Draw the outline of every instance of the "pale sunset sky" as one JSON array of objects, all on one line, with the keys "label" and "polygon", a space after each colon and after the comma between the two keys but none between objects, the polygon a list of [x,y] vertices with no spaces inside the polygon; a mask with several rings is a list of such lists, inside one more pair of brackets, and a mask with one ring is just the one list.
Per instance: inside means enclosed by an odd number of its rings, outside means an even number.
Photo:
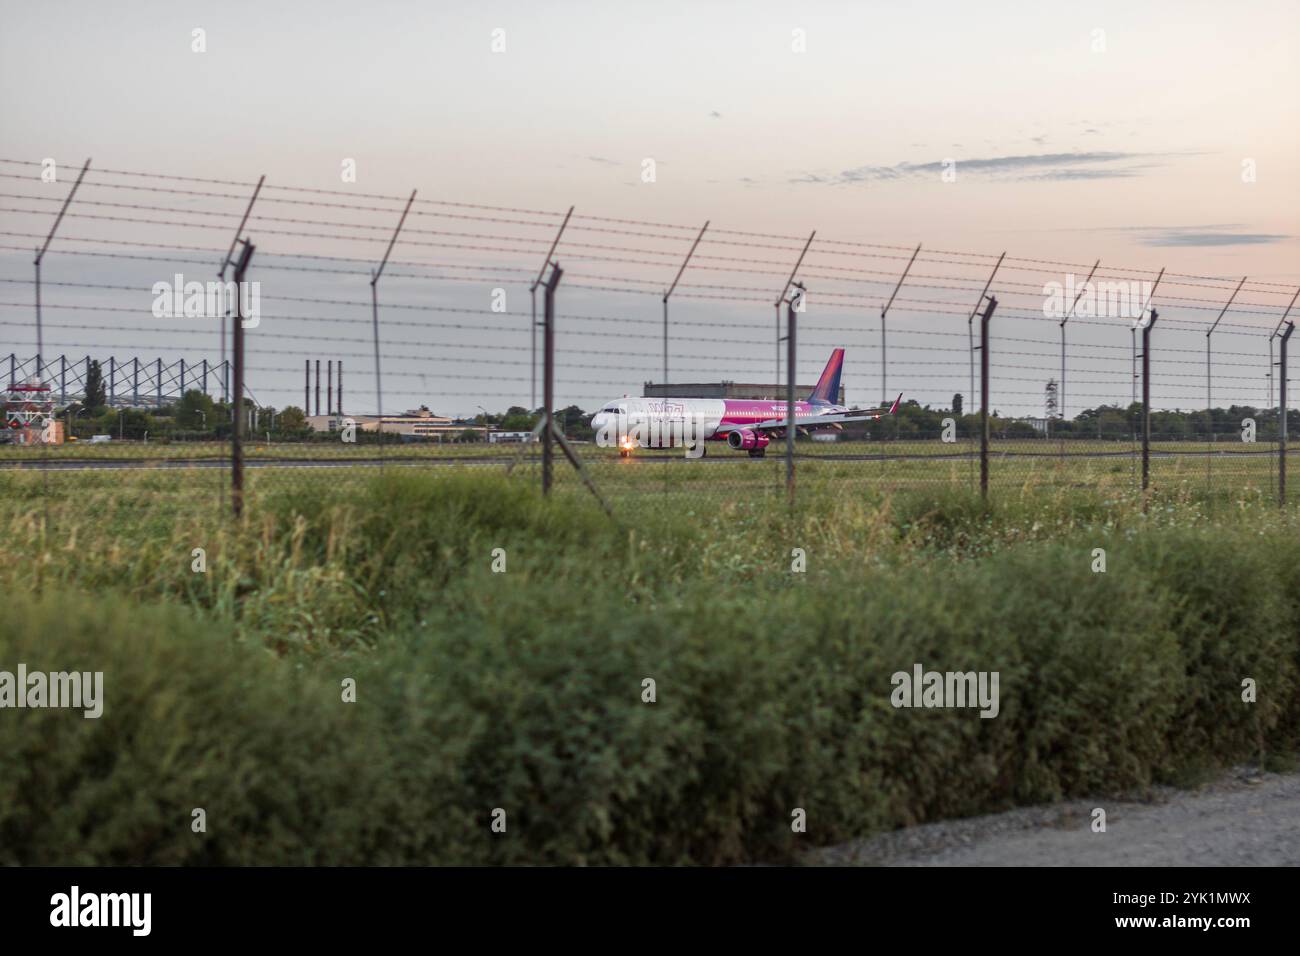
[{"label": "pale sunset sky", "polygon": [[[97,214],[181,222],[168,226],[69,217],[48,255],[47,280],[140,286],[139,296],[52,286],[46,316],[46,353],[216,357],[216,335],[181,340],[149,313],[148,287],[183,266],[71,255],[87,238],[225,250],[237,220],[187,230],[186,209],[241,213],[246,200],[109,188],[109,182],[174,187],[179,181],[124,177],[102,169],[320,189],[334,193],[278,195],[368,207],[259,206],[258,213],[314,221],[300,225],[250,222],[262,265],[293,254],[350,257],[357,275],[260,273],[264,294],[367,302],[366,269],[380,258],[402,201],[351,198],[352,193],[530,210],[525,233],[540,243],[571,204],[579,215],[776,236],[700,244],[716,271],[688,270],[674,316],[671,381],[769,381],[774,377],[773,304],[804,238],[923,249],[914,288],[891,327],[889,382],[924,404],[946,407],[954,391],[967,392],[965,317],[927,310],[926,302],[973,306],[979,290],[943,292],[944,278],[987,276],[986,264],[961,273],[951,257],[926,263],[929,249],[1074,263],[1222,280],[1162,286],[1155,302],[1170,322],[1166,342],[1193,348],[1242,275],[1249,281],[1224,323],[1224,351],[1267,356],[1266,339],[1300,281],[1300,4],[1293,2],[657,2],[100,2],[0,3],[0,140],[3,244],[1,353],[33,354],[31,257],[83,160],[95,158],[79,199],[159,207],[148,211],[95,207]],[[478,210],[474,220],[436,219],[433,206],[408,226],[456,233],[470,250],[397,244],[394,260],[477,267],[484,277],[426,282],[384,277],[385,321],[421,319],[427,327],[384,325],[385,339],[429,344],[387,347],[384,392],[389,411],[423,403],[450,415],[531,403],[528,276],[541,266],[546,246],[508,245],[499,236],[524,234],[509,214]],[[574,273],[560,311],[633,320],[566,324],[559,343],[573,369],[561,377],[559,400],[588,407],[661,377],[660,298],[695,235],[686,228],[647,235],[570,231],[556,257]],[[856,262],[816,244],[808,255],[809,331],[799,377],[815,377],[833,344],[847,346],[846,387],[854,403],[880,399],[879,308],[908,257],[859,260],[877,285],[834,283],[815,268]],[[302,404],[302,358],[344,358],[360,411],[371,411],[372,356],[362,326],[309,320],[369,316],[368,309],[292,307],[267,297],[249,385],[267,405]],[[1033,299],[993,285],[1009,315],[999,331],[1019,341],[1024,382],[994,398],[1006,413],[1041,414],[1040,380],[1056,367],[1057,323],[1010,325],[1013,307],[1032,312]],[[1112,349],[1066,408],[1129,400],[1129,321],[1080,326],[1077,343]],[[520,270],[509,282],[509,322],[418,311],[421,303],[486,308],[495,266]],[[1264,404],[1266,358],[1237,381],[1226,379],[1213,401]],[[1161,405],[1203,408],[1204,387],[1180,386],[1173,365]],[[385,226],[361,242],[322,238],[350,222]],[[690,297],[708,284],[768,290],[728,300]],[[1071,270],[1001,272],[1030,289]],[[58,184],[41,183],[39,164],[48,157],[60,163]],[[762,260],[744,272],[720,272],[722,257]],[[320,342],[268,338],[289,324]],[[842,296],[832,314],[818,313],[818,293]],[[344,161],[356,161],[356,183],[341,181]],[[924,352],[927,329],[947,332]],[[206,280],[214,268],[183,263]],[[249,187],[207,189],[235,196]]]}]

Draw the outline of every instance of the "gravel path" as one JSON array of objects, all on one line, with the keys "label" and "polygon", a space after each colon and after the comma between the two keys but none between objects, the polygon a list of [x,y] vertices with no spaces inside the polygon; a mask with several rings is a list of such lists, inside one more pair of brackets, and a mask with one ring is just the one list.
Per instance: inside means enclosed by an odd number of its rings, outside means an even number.
[{"label": "gravel path", "polygon": [[[1159,787],[1143,800],[1082,800],[1013,810],[993,815],[922,825],[811,853],[805,862],[816,865],[1065,866],[1211,866],[1300,865],[1300,773],[1280,775],[1240,768],[1211,783],[1189,791]],[[1105,808],[1107,833],[1093,833],[1090,827],[1093,807]]]}]

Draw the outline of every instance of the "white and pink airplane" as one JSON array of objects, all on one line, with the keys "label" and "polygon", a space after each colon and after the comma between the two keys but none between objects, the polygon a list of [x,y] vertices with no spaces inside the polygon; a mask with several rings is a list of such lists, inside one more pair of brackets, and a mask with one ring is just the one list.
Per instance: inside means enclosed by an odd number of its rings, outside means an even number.
[{"label": "white and pink airplane", "polygon": [[[763,457],[772,438],[784,436],[787,423],[787,406],[784,401],[674,398],[624,398],[607,403],[593,416],[592,425],[600,445],[618,445],[622,457],[629,457],[635,447],[655,447],[688,446],[688,458],[704,455],[704,441],[726,441],[732,449],[748,451],[750,457]],[[888,408],[856,409],[837,404],[844,352],[844,348],[836,348],[808,400],[795,401],[795,423],[798,431],[805,433],[823,429],[839,429],[843,423],[874,420],[897,413],[902,394]]]}]

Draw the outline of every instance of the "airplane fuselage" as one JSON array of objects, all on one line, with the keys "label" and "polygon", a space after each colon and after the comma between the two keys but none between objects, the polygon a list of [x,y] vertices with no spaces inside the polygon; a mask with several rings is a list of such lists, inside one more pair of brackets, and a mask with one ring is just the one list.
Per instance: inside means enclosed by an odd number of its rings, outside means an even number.
[{"label": "airplane fuselage", "polygon": [[[698,440],[725,441],[739,429],[742,436],[729,442],[739,448],[762,448],[768,444],[769,437],[766,433],[746,434],[746,427],[786,419],[788,410],[785,401],[768,400],[698,399],[678,398],[624,398],[605,404],[593,418],[592,425],[600,440],[603,431],[606,437],[602,444],[616,444],[626,448],[628,438],[640,447],[671,447]],[[796,427],[803,429],[815,427],[820,416],[842,414],[847,410],[844,406],[796,401],[795,406]]]},{"label": "airplane fuselage", "polygon": [[[704,399],[692,398],[625,398],[606,403],[591,419],[598,445],[617,446],[625,457],[636,447],[686,447],[688,458],[703,455],[705,441],[725,441],[732,449],[747,450],[754,457],[762,457],[769,442],[789,433],[790,406],[783,400]],[[887,409],[850,409],[832,400],[839,396],[844,348],[835,348],[808,399],[793,402],[794,430],[804,433],[824,428],[841,429],[844,423],[874,420],[896,413],[902,395]]]}]

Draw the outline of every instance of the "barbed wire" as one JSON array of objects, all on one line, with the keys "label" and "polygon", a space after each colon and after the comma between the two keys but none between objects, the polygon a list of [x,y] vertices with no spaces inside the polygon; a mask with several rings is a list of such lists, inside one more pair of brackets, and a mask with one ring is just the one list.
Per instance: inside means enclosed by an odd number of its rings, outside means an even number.
[{"label": "barbed wire", "polygon": [[[620,299],[591,311],[556,314],[563,386],[623,390],[628,382],[581,375],[586,371],[656,376],[661,355],[649,345],[672,338],[674,373],[705,376],[723,345],[728,365],[780,381],[783,361],[738,352],[779,336],[785,315],[772,302],[808,239],[800,236],[659,222],[575,212],[556,248],[566,265],[564,290],[618,294]],[[984,290],[998,254],[818,236],[796,274],[812,286],[799,319],[798,377],[823,367],[815,349],[848,346],[859,382],[892,371],[919,396],[969,387],[973,350],[971,299]],[[490,377],[501,388],[536,386],[534,350],[516,337],[530,334],[532,318],[526,311],[385,301],[383,327],[399,331],[369,354],[372,301],[357,297],[267,292],[261,300],[282,305],[259,315],[261,324],[248,341],[254,354],[302,355],[304,342],[320,357],[386,362],[383,378],[468,381]],[[248,208],[255,183],[96,168],[67,212],[75,233],[119,231],[119,236],[60,235],[57,253],[114,260],[196,265],[215,271],[227,250],[206,245],[207,237],[141,235],[145,230],[190,229],[228,233]],[[475,288],[512,289],[533,283],[538,263],[560,229],[561,212],[418,197],[385,278],[441,283],[430,296],[466,300]],[[1178,333],[1241,335],[1270,342],[1296,288],[1287,284],[1164,271],[1159,290],[1160,319],[1149,384],[1165,395],[1203,394],[1210,379],[1220,401],[1243,383],[1274,384],[1270,352],[1214,349],[1213,363],[1200,375],[1207,349],[1176,346]],[[255,268],[318,276],[326,287],[369,277],[378,256],[358,256],[358,250],[390,241],[407,196],[266,183],[248,220],[250,236],[261,236]],[[1067,347],[1048,298],[1063,269],[1148,291],[1157,271],[1005,254],[991,288],[999,302],[992,328],[992,388],[1002,402],[1028,395],[1043,401],[1043,382]],[[42,309],[108,316],[106,327],[53,321],[45,326],[58,344],[66,338],[149,336],[152,348],[175,350],[194,347],[175,341],[218,334],[216,329],[122,325],[117,316],[146,317],[151,309],[111,303],[152,288],[108,282],[56,281],[46,276],[40,285],[92,293],[108,303],[41,302]],[[1129,315],[1095,313],[1091,299],[1068,318],[1069,327],[1131,332],[1128,342],[1069,342],[1069,400],[1074,404],[1130,390],[1135,379],[1128,366],[1136,350]],[[66,196],[31,193],[32,175],[0,169],[0,177],[24,186],[0,193],[1,213],[47,220]],[[700,318],[691,309],[662,317],[636,314],[667,297],[666,286],[691,253],[673,292],[675,302],[761,307],[762,319]],[[891,289],[888,337],[902,349],[887,364],[873,338],[882,333],[884,301]],[[24,219],[29,231],[0,231],[8,239],[40,241],[44,233]],[[248,371],[297,374],[298,370],[249,364]],[[32,288],[36,279],[3,277],[10,288]],[[0,308],[26,310],[32,303],[0,300]],[[1115,290],[1099,289],[1095,301],[1107,306]],[[391,366],[405,361],[428,365],[426,372]],[[0,160],[23,171],[41,163]],[[3,320],[0,328],[22,328],[26,323]],[[115,341],[90,348],[133,348]],[[14,241],[0,249],[30,252]],[[282,292],[298,291],[286,276]]]},{"label": "barbed wire", "polygon": [[[109,175],[167,181],[252,188],[255,183],[126,170],[95,169],[85,184],[110,187],[115,184],[102,182],[98,176]],[[833,239],[821,236],[809,248],[809,255],[855,255],[859,253],[839,253],[840,249],[886,250],[891,253],[907,253],[912,247],[904,245]],[[414,200],[420,206],[455,208],[540,217],[558,221],[562,213],[555,211],[421,198]],[[680,234],[674,237],[648,233],[643,235],[657,239],[684,239],[699,227],[692,225],[660,223],[634,219],[596,216],[578,212],[574,228],[586,228],[580,222],[605,222],[673,231]],[[406,197],[344,190],[334,190],[266,183],[263,189],[348,199],[375,199],[396,204],[405,202]],[[701,243],[753,246],[718,237],[734,236],[743,239],[753,238],[798,243],[804,238],[714,227],[701,239]],[[1047,267],[1079,270],[1091,268],[1085,264],[1042,258],[1005,255],[1004,268]],[[943,256],[958,263],[991,263],[997,258],[994,254],[942,249],[924,249],[925,257]],[[1210,286],[1221,291],[1229,291],[1233,279],[1167,271],[1163,281],[1175,284],[1184,280],[1224,283],[1224,287]],[[1295,290],[1291,284],[1249,280],[1244,286],[1261,289],[1268,294],[1282,294]],[[1153,270],[1109,265],[1101,277],[1112,278],[1111,271],[1151,277]],[[496,216],[501,222],[532,227],[551,224]],[[44,168],[41,162],[0,159],[0,164]],[[797,246],[767,246],[784,252],[799,251]],[[356,203],[331,203],[337,208],[359,209]],[[396,212],[384,207],[370,207],[361,211]],[[238,194],[219,194],[219,198],[244,199]],[[670,251],[652,250],[651,255],[673,255]],[[267,202],[282,198],[267,196]]]}]

